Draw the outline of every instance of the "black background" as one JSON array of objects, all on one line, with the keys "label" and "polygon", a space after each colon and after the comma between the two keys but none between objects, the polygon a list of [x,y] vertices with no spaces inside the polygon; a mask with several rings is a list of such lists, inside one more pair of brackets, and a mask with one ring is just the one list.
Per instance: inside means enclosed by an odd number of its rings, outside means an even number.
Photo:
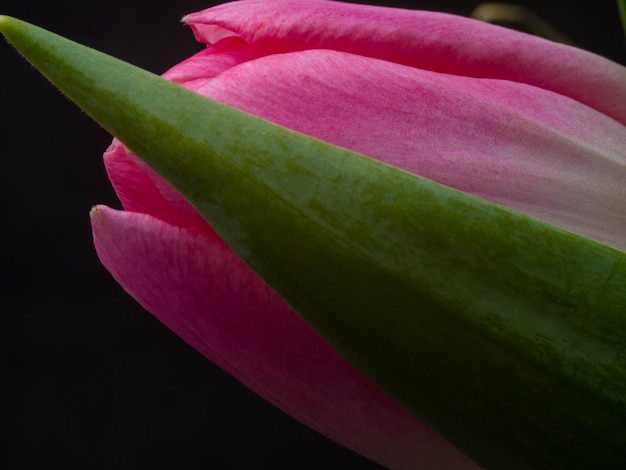
[{"label": "black background", "polygon": [[[0,437],[5,448],[0,454],[0,467],[11,469],[245,469],[381,468],[309,430],[256,396],[184,343],[129,298],[100,265],[91,242],[88,211],[97,202],[120,208],[106,177],[100,156],[111,138],[55,90],[6,44],[0,44],[1,269],[2,326],[0,330],[3,400]],[[202,0],[153,1],[141,0],[94,2],[64,0],[2,1],[0,12],[32,22],[158,73],[200,49],[189,30],[177,21],[185,14],[219,3]],[[613,1],[569,1],[519,1],[586,48],[626,64],[623,36]],[[446,11],[466,15],[480,2],[456,1],[371,2],[385,5]]]}]

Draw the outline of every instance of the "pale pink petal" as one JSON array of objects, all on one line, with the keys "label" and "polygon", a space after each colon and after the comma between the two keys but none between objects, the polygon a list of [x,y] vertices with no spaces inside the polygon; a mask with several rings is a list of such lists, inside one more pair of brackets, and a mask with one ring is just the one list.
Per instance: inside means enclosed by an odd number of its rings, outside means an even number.
[{"label": "pale pink petal", "polygon": [[418,68],[465,76],[497,78],[530,84],[572,97],[626,124],[626,69],[610,61],[585,51],[462,17],[440,13],[361,5],[321,0],[245,0],[220,5],[187,16],[183,19],[191,26],[199,42],[212,43],[227,31],[242,37],[248,44],[273,52],[285,52],[308,49],[330,49],[378,58]]},{"label": "pale pink petal", "polygon": [[95,245],[101,260],[120,284],[143,306],[188,343],[260,395],[286,412],[332,439],[382,464],[395,469],[468,469],[477,467],[428,427],[387,396],[342,358],[250,271],[236,255],[211,231],[171,226],[148,215],[117,211],[99,205],[91,214]]},{"label": "pale pink petal", "polygon": [[268,56],[240,64],[212,78],[194,81],[197,92],[279,124],[364,154],[462,191],[493,201],[626,251],[626,127],[575,100],[529,85],[502,80],[468,78],[426,71],[384,61],[334,51],[312,50]]}]

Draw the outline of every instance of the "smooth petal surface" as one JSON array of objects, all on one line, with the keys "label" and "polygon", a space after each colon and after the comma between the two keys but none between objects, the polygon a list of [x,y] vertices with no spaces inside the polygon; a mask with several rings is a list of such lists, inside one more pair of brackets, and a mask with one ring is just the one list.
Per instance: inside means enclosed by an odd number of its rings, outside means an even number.
[{"label": "smooth petal surface", "polygon": [[331,49],[395,62],[417,68],[464,76],[501,79],[530,84],[571,97],[621,122],[626,125],[626,70],[610,61],[585,51],[473,20],[441,13],[368,6],[321,0],[246,0],[221,5],[186,16],[184,20],[192,27],[199,41],[211,44],[226,36],[240,36],[250,45],[276,53],[310,49]]},{"label": "smooth petal surface", "polygon": [[[334,51],[314,50],[272,55],[239,64],[219,74],[200,78],[195,72],[223,61],[223,45],[219,41],[217,55],[204,52],[169,71],[165,76],[199,93],[284,126],[369,156],[451,187],[512,208],[625,251],[626,243],[626,127],[599,112],[568,97],[530,85],[505,80],[469,78],[417,69],[381,60]],[[250,56],[250,45],[229,49],[230,58]]]},{"label": "smooth petal surface", "polygon": [[272,403],[304,423],[348,447],[382,464],[395,469],[461,469],[478,468],[427,426],[382,392],[321,339],[301,318],[294,313],[210,230],[174,227],[148,215],[117,211],[99,205],[91,214],[95,245],[103,264],[129,293],[173,331],[207,357]]}]

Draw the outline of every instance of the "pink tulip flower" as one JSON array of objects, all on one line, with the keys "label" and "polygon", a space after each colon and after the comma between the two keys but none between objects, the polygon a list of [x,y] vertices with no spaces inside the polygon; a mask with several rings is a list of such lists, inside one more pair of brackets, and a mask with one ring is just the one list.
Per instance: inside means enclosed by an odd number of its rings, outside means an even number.
[{"label": "pink tulip flower", "polygon": [[[246,0],[222,5],[184,17],[198,39],[209,47],[171,69],[165,77],[199,93],[284,126],[364,154],[460,190],[499,203],[622,250],[626,250],[626,69],[607,60],[577,49],[464,18],[438,13],[384,8],[317,0]],[[276,406],[330,438],[392,469],[469,469],[478,467],[436,432],[396,403],[335,352],[231,251],[201,216],[167,183],[115,140],[104,156],[108,173],[125,211],[99,206],[91,214],[97,254],[114,277],[138,302],[192,346]]]}]

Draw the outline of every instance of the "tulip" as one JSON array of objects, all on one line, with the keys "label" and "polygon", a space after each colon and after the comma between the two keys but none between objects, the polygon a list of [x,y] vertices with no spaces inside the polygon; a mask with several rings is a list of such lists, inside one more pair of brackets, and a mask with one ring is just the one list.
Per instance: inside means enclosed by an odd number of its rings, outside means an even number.
[{"label": "tulip", "polygon": [[[248,1],[224,4],[184,17],[199,39],[209,47],[170,70],[163,76],[192,90],[281,125],[355,151],[441,183],[525,213],[622,250],[626,250],[623,172],[626,113],[626,69],[587,52],[463,18],[444,14],[319,1]],[[112,169],[125,155],[115,143],[104,158]],[[110,173],[114,186],[119,178],[113,169]],[[147,210],[126,208],[130,211],[152,213]]]},{"label": "tulip", "polygon": [[[481,23],[444,14],[398,10],[321,1],[249,1],[227,4],[187,16],[185,20],[208,48],[171,69],[164,77],[198,93],[276,123],[515,210],[621,250],[625,250],[623,205],[626,193],[623,187],[626,140],[626,69],[589,53]],[[99,206],[91,212],[95,245],[103,264],[131,295],[184,340],[275,405],[334,440],[390,468],[475,468],[476,464],[378,388],[333,349],[235,255],[184,197],[117,140],[104,155],[109,177],[126,211]]]},{"label": "tulip", "polygon": [[[251,1],[231,3],[192,14],[183,19],[209,47],[165,73],[165,77],[197,92],[276,123],[350,149],[451,186],[519,210],[623,249],[626,245],[625,178],[626,110],[615,96],[626,98],[626,71],[605,60],[582,51],[458,17],[443,14],[305,0],[301,1]],[[94,241],[101,260],[115,278],[138,302],[188,343],[273,404],[332,439],[390,468],[474,468],[474,464],[418,419],[394,402],[323,341],[224,244],[199,213],[168,184],[116,141],[103,156],[111,181],[126,211],[97,207],[92,214]]]}]

